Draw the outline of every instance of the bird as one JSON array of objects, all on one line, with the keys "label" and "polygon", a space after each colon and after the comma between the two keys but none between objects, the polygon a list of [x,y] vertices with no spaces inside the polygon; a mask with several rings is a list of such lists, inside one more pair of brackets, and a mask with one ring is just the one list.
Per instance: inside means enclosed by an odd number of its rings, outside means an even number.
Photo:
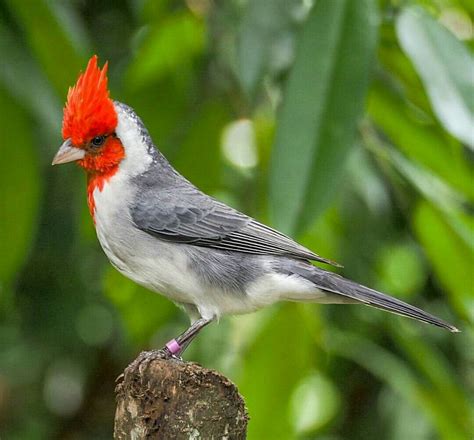
[{"label": "bird", "polygon": [[73,87],[69,88],[63,114],[62,131],[63,142],[52,161],[52,165],[76,162],[87,173],[87,201],[99,242],[110,262],[117,270],[136,283],[165,296],[183,309],[190,317],[190,326],[182,333],[168,342],[161,350],[172,356],[180,357],[188,345],[205,326],[225,315],[249,313],[281,301],[351,304],[364,304],[440,327],[455,333],[459,331],[456,327],[433,315],[393,297],[357,283],[313,264],[317,262],[337,266],[334,262],[318,255],[287,236],[234,209],[204,193],[176,171],[154,144],[144,124],[132,108],[111,98],[108,87],[107,62],[100,69],[97,56],[93,55]]}]

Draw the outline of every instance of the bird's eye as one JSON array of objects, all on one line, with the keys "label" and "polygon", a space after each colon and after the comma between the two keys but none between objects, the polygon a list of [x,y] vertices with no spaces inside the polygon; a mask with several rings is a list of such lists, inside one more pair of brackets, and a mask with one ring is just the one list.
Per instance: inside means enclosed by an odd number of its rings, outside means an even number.
[{"label": "bird's eye", "polygon": [[94,147],[98,147],[102,146],[105,140],[105,136],[95,136],[91,141],[91,145]]}]

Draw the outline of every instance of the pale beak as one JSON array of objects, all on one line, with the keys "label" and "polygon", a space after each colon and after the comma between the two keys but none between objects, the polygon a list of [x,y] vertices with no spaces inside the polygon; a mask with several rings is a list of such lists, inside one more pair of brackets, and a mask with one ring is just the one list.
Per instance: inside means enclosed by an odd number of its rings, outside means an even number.
[{"label": "pale beak", "polygon": [[61,146],[54,158],[51,165],[61,164],[83,159],[85,155],[85,151],[83,149],[79,148],[73,146],[71,140],[67,139]]}]

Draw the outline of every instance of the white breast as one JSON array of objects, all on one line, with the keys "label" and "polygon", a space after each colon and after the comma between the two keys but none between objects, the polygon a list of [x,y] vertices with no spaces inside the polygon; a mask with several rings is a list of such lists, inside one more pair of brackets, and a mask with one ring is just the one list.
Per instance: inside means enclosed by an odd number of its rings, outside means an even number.
[{"label": "white breast", "polygon": [[152,290],[162,293],[176,301],[185,302],[189,299],[186,292],[190,290],[195,280],[190,280],[188,276],[183,278],[183,273],[186,269],[186,258],[183,252],[171,243],[166,243],[152,237],[135,227],[129,214],[128,205],[133,198],[133,194],[125,183],[116,174],[104,186],[102,191],[94,190],[96,232],[101,245],[112,264],[122,273],[136,282]]}]

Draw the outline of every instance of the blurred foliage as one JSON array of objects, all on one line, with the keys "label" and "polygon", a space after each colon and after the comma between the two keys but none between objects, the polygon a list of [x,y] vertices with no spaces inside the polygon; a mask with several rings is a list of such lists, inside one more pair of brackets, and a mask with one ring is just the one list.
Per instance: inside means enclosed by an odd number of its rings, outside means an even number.
[{"label": "blurred foliage", "polygon": [[469,0],[276,0],[182,1],[162,0],[43,0],[29,1],[3,0],[0,4],[0,124],[2,136],[0,168],[0,438],[5,439],[111,439],[114,407],[114,380],[140,350],[161,345],[188,325],[184,314],[163,297],[145,291],[113,270],[101,252],[86,208],[84,176],[74,166],[50,168],[51,159],[60,143],[61,106],[70,87],[92,53],[109,62],[112,96],[134,107],[152,134],[154,141],[180,172],[204,190],[263,221],[283,229],[317,252],[344,264],[343,274],[408,300],[451,321],[463,330],[457,335],[360,306],[283,304],[246,316],[227,318],[205,330],[185,356],[221,371],[237,383],[247,402],[251,416],[249,439],[466,439],[474,437],[474,266],[473,171],[474,117],[473,2]]}]

